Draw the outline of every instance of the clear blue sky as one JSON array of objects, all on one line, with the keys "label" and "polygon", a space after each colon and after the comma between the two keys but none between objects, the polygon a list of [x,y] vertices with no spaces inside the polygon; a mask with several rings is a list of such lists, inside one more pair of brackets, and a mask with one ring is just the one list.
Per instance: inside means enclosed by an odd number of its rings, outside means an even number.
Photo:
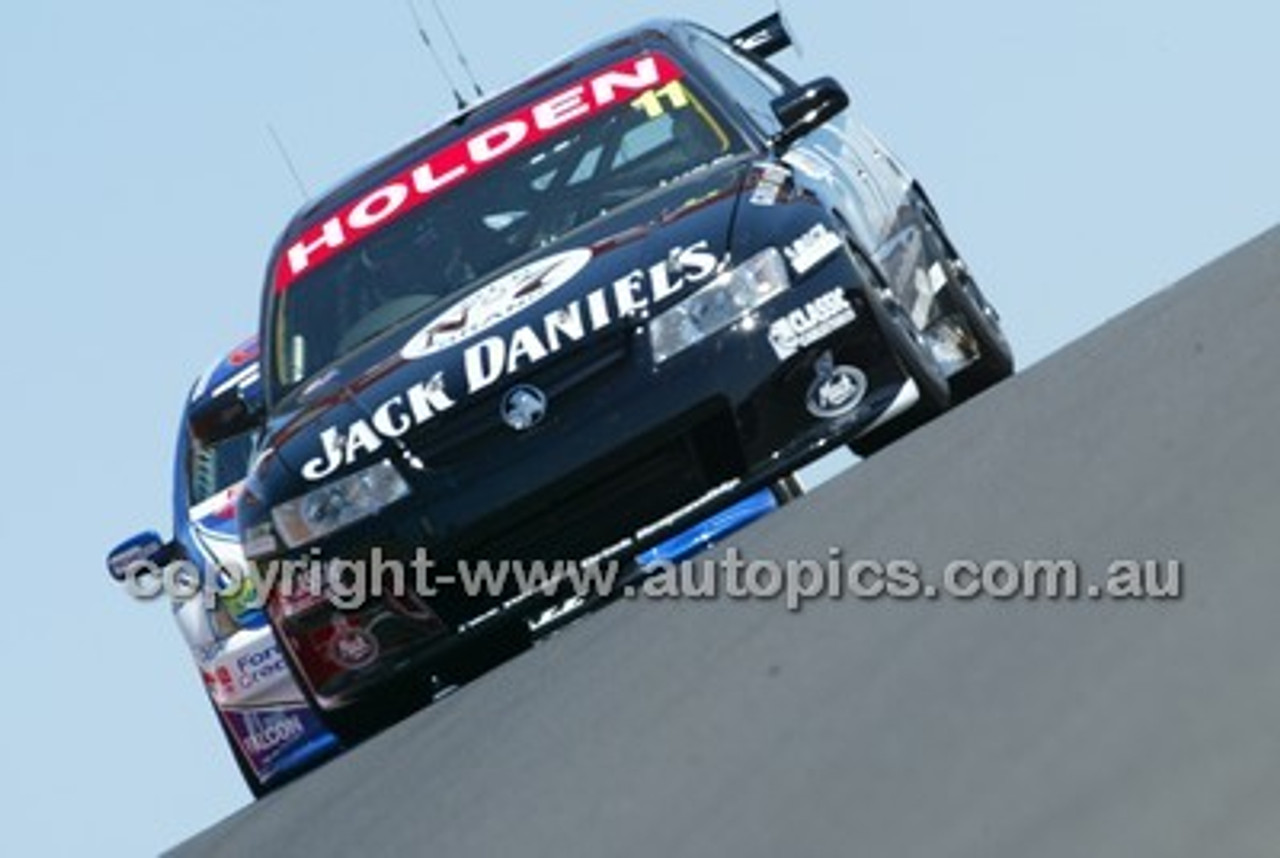
[{"label": "clear blue sky", "polygon": [[[166,607],[134,603],[108,584],[102,554],[116,539],[148,526],[167,528],[171,449],[182,396],[197,371],[255,327],[259,285],[269,245],[301,199],[264,129],[273,122],[313,191],[442,117],[452,102],[418,43],[402,0],[349,3],[272,0],[7,3],[0,12],[0,213],[4,388],[0,436],[8,475],[0,516],[13,609],[1,625],[0,757],[8,784],[0,809],[7,854],[155,853],[248,801]],[[1275,110],[1277,4],[1258,0],[1031,3],[989,0],[841,4],[792,0],[788,6],[807,53],[782,63],[797,76],[836,75],[850,87],[863,118],[922,177],[1005,321],[1024,365],[1039,359],[1179,276],[1272,225],[1280,212],[1280,114]],[[702,0],[620,4],[443,2],[484,84],[502,85],[595,37],[648,16],[677,14],[729,31],[769,10],[768,0],[733,5]]]}]

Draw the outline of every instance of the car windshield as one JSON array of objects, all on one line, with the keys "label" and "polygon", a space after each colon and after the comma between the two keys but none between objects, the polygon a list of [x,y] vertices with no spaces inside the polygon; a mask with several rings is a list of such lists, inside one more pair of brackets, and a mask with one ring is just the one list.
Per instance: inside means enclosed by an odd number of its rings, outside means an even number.
[{"label": "car windshield", "polygon": [[189,506],[193,507],[244,479],[248,471],[254,444],[253,432],[246,432],[210,445],[204,445],[192,438],[188,459]]},{"label": "car windshield", "polygon": [[646,54],[626,64],[603,69],[552,96],[515,108],[503,119],[425,157],[412,170],[367,192],[285,249],[277,262],[273,308],[269,317],[273,372],[269,380],[275,402],[320,370],[391,327],[434,308],[441,310],[506,266],[665,183],[744,147],[742,142],[692,80],[663,55]]}]

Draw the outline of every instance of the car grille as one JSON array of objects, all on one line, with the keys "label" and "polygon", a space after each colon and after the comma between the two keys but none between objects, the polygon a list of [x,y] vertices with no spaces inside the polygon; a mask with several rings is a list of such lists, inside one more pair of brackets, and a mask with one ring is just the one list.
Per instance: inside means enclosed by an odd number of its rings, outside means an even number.
[{"label": "car grille", "polygon": [[564,402],[569,395],[580,396],[596,386],[606,384],[610,372],[624,364],[629,354],[629,332],[616,332],[608,336],[598,337],[566,352],[526,373],[504,378],[502,385],[486,395],[480,395],[467,402],[466,407],[456,412],[445,413],[407,440],[429,468],[445,470],[487,457],[487,450],[511,437],[511,429],[502,422],[499,415],[499,399],[513,384],[530,383],[541,389],[553,404],[553,421],[564,411]]},{"label": "car grille", "polygon": [[460,547],[459,557],[523,560],[574,560],[593,555],[695,500],[743,471],[744,462],[729,411],[724,407],[702,409],[667,427],[661,436],[643,439],[617,452],[606,461],[567,478],[541,495],[500,516],[502,525],[467,539]]}]

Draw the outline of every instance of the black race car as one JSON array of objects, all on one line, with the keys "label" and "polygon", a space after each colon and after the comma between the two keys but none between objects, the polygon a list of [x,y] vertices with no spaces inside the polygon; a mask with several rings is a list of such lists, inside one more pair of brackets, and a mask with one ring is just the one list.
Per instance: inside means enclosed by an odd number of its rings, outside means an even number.
[{"label": "black race car", "polygon": [[[946,407],[1010,374],[1013,362],[996,314],[977,288],[924,192],[885,148],[847,117],[847,93],[830,77],[799,85],[766,61],[791,41],[777,15],[726,39],[690,22],[656,21],[601,42],[458,114],[298,212],[277,243],[267,275],[261,333],[268,425],[239,509],[247,553],[271,574],[271,561],[293,560],[279,586],[322,571],[305,586],[274,587],[270,614],[312,698],[340,731],[426,687],[425,678],[467,674],[494,652],[523,645],[530,600],[509,585],[484,594],[449,582],[463,561],[631,557],[682,526],[778,480],[840,443],[866,455]],[[204,413],[200,431],[215,437],[251,417],[232,393]],[[432,586],[379,586],[390,569],[418,569],[424,547],[431,554]],[[348,604],[330,597],[341,577],[363,573],[372,594]]]}]

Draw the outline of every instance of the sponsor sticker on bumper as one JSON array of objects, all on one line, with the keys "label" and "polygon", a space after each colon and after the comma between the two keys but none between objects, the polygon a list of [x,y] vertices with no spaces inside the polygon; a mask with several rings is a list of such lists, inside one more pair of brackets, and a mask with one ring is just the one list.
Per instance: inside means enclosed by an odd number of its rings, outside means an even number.
[{"label": "sponsor sticker on bumper", "polygon": [[821,340],[833,332],[852,323],[856,318],[856,313],[845,294],[843,288],[835,288],[774,321],[769,327],[769,341],[779,360],[786,360],[801,350]]},{"label": "sponsor sticker on bumper", "polygon": [[824,224],[818,224],[785,248],[785,254],[797,276],[803,276],[840,249],[843,240]]},{"label": "sponsor sticker on bumper", "polygon": [[832,419],[851,413],[861,402],[868,388],[868,382],[864,373],[856,367],[835,364],[828,353],[817,363],[815,378],[807,391],[806,402],[807,409],[812,415],[821,419]]}]

